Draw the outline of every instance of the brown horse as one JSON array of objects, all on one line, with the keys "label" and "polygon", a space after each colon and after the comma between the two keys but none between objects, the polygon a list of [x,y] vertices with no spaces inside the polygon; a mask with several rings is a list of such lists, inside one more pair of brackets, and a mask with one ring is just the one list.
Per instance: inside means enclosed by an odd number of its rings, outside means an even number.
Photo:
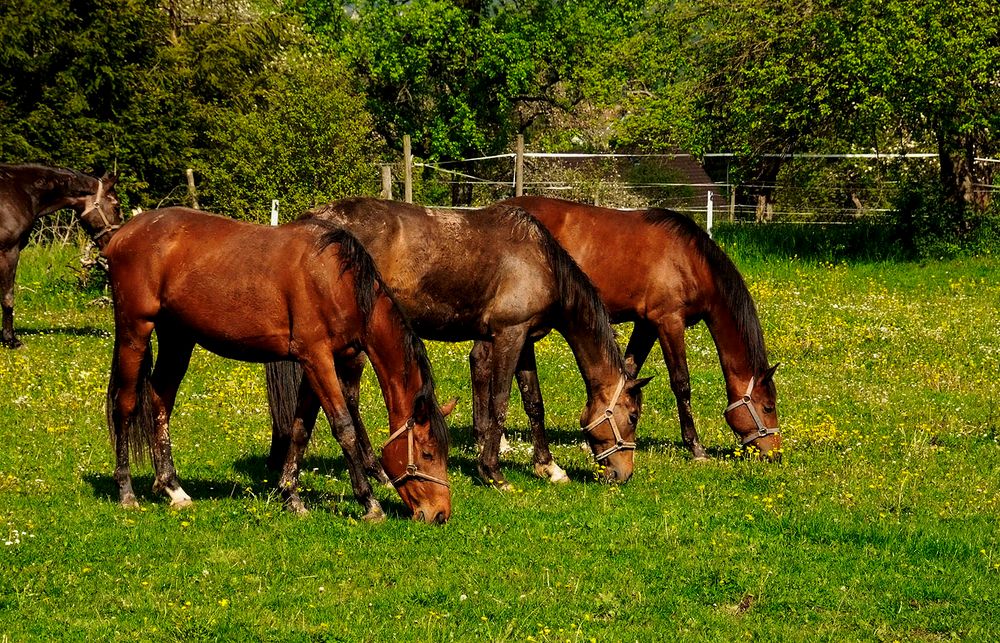
[{"label": "brown horse", "polygon": [[22,344],[15,335],[13,321],[14,285],[20,252],[28,243],[31,230],[38,219],[63,208],[70,208],[76,210],[83,226],[102,249],[121,222],[118,199],[115,190],[116,177],[108,175],[99,178],[73,170],[35,165],[12,165],[0,164],[0,295],[2,299],[2,335],[0,343],[9,348],[19,348]]},{"label": "brown horse", "polygon": [[[448,436],[441,410],[437,407],[430,367],[422,342],[412,332],[382,283],[370,257],[351,234],[322,222],[297,222],[272,229],[184,208],[167,208],[143,213],[125,224],[103,251],[109,262],[115,314],[115,345],[108,394],[108,420],[117,460],[115,475],[123,506],[136,506],[129,468],[129,452],[140,459],[150,445],[155,472],[154,491],[165,491],[173,505],[185,506],[192,500],[181,488],[172,460],[168,424],[177,393],[196,343],[223,357],[247,361],[297,360],[307,374],[298,394],[290,444],[279,483],[288,509],[304,512],[298,493],[298,467],[321,406],[344,453],[355,494],[366,510],[366,519],[379,519],[384,515],[363,472],[354,428],[335,370],[337,363],[364,351],[372,361],[386,402],[390,424],[397,429],[383,450],[382,464],[416,519],[441,523],[450,517],[451,503],[446,468]],[[157,359],[153,367],[150,337],[155,329],[158,342]]]},{"label": "brown horse", "polygon": [[[598,288],[614,322],[634,321],[634,329],[624,355],[631,375],[636,375],[658,339],[670,374],[670,384],[677,401],[683,441],[697,459],[707,458],[693,422],[684,338],[686,328],[704,320],[715,342],[726,383],[729,404],[723,415],[743,446],[755,446],[763,457],[778,458],[781,452],[773,375],[777,365],[769,366],[761,327],[754,303],[739,270],[707,233],[688,218],[667,210],[621,211],[543,197],[521,197],[501,202],[523,208],[542,223],[570,254]],[[535,374],[530,369],[517,372],[527,412],[533,423],[542,423],[542,404]]]},{"label": "brown horse", "polygon": [[[632,475],[635,427],[641,410],[641,387],[647,382],[626,377],[624,363],[598,292],[569,256],[536,221],[519,208],[501,206],[461,212],[365,198],[342,200],[306,213],[307,218],[328,220],[353,232],[371,254],[400,305],[421,337],[443,341],[479,340],[471,358],[475,413],[483,422],[478,470],[485,481],[503,487],[507,485],[499,468],[499,445],[506,416],[512,379],[526,348],[555,328],[569,342],[586,385],[587,401],[580,424],[608,480],[624,482]],[[276,419],[271,459],[281,457],[282,423]],[[550,476],[551,454],[536,454],[535,470]],[[358,381],[363,363],[357,363],[348,379]],[[282,410],[272,407],[272,418],[280,418]],[[269,369],[269,376],[278,380],[275,369]]]}]

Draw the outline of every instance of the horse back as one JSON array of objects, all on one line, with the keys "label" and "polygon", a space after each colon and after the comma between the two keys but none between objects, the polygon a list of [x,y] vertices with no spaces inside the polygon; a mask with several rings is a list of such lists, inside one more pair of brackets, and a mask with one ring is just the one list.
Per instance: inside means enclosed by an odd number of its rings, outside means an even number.
[{"label": "horse back", "polygon": [[375,199],[355,198],[335,202],[311,212],[309,216],[331,221],[350,230],[368,250],[404,312],[423,337],[446,340],[476,339],[489,336],[496,327],[543,317],[549,313],[559,298],[534,220],[501,206],[468,211],[425,207]]},{"label": "horse back", "polygon": [[621,210],[544,197],[530,196],[513,198],[500,203],[522,207],[543,225],[573,258],[598,289],[605,304],[617,322],[676,315],[688,319],[705,309],[714,289],[714,282],[697,237],[704,233],[681,215],[664,210],[655,211]]},{"label": "horse back", "polygon": [[349,277],[344,275],[336,252],[318,250],[319,231],[313,226],[291,224],[274,228],[246,223],[186,208],[167,208],[142,213],[125,224],[106,247],[117,315],[153,321],[159,329],[170,327],[190,332],[198,343],[223,356],[256,360],[288,356],[294,352],[296,339],[307,342],[355,334],[360,322]]}]

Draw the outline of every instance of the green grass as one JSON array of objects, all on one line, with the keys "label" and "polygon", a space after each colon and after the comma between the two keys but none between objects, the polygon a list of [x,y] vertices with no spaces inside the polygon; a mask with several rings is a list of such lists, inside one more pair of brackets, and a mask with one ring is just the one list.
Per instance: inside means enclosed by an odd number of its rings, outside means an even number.
[{"label": "green grass", "polygon": [[[701,435],[716,457],[710,464],[693,464],[679,444],[679,429],[663,363],[655,352],[645,372],[657,376],[647,390],[635,476],[624,488],[597,484],[589,455],[578,448],[583,389],[570,354],[559,337],[545,339],[538,353],[554,452],[575,482],[553,487],[531,475],[523,412],[511,412],[517,450],[503,464],[517,491],[505,495],[477,483],[471,445],[467,345],[430,344],[441,399],[458,394],[462,403],[450,419],[455,441],[450,461],[455,516],[442,528],[403,520],[401,504],[389,490],[377,491],[393,518],[381,525],[362,524],[337,448],[324,424],[307,455],[303,480],[309,517],[284,514],[263,463],[269,437],[262,369],[197,352],[179,399],[172,426],[178,471],[196,506],[178,513],[150,494],[149,465],[135,469],[142,511],[117,507],[103,406],[111,343],[111,313],[68,285],[71,252],[28,248],[22,267],[17,312],[24,350],[0,352],[0,640],[480,640],[597,641],[704,640],[984,640],[1000,638],[1000,444],[1000,284],[997,257],[938,263],[831,263],[741,255],[731,247],[758,303],[772,359],[783,363],[777,374],[780,416],[788,447],[778,467],[733,456],[734,440],[720,417],[725,401],[715,350],[703,326],[688,332],[695,415]],[[369,372],[362,404],[376,440],[387,435],[384,409]]]}]

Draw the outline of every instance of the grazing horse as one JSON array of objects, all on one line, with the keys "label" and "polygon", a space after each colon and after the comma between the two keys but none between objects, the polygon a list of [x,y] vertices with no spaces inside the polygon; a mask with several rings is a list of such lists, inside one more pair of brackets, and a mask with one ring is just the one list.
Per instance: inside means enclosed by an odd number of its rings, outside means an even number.
[{"label": "grazing horse", "polygon": [[[593,281],[615,322],[634,321],[634,330],[624,354],[631,376],[637,375],[655,341],[659,341],[670,376],[670,383],[677,402],[683,441],[697,460],[708,457],[695,429],[690,402],[690,386],[684,339],[686,328],[704,320],[715,343],[725,379],[729,403],[723,415],[743,446],[758,448],[760,455],[774,460],[781,455],[773,375],[777,365],[769,366],[761,327],[754,303],[739,270],[707,233],[689,219],[669,210],[621,211],[556,199],[530,196],[506,200],[501,203],[523,208],[543,224]],[[524,369],[517,374],[527,412],[533,425],[543,421],[543,407],[535,373]]]},{"label": "grazing horse", "polygon": [[[363,351],[372,360],[395,432],[383,448],[382,465],[416,519],[441,523],[450,517],[451,503],[446,468],[449,435],[435,398],[433,378],[423,344],[411,330],[380,279],[371,258],[349,233],[318,221],[295,222],[273,229],[181,207],[147,211],[126,223],[106,247],[114,303],[115,343],[107,401],[108,421],[117,462],[114,475],[124,507],[136,506],[129,468],[129,454],[141,459],[149,448],[155,469],[154,491],[165,491],[173,505],[184,506],[192,502],[180,485],[172,460],[168,421],[195,344],[224,357],[246,361],[296,360],[307,374],[298,394],[289,448],[279,483],[287,508],[305,512],[297,490],[300,461],[321,406],[345,455],[355,494],[366,510],[366,519],[377,520],[384,516],[361,466],[354,425],[336,374],[336,363]],[[157,331],[157,359],[153,366],[150,337]]]},{"label": "grazing horse", "polygon": [[116,176],[108,175],[99,178],[73,170],[35,165],[12,165],[0,164],[0,295],[2,299],[2,337],[0,343],[8,348],[17,348],[23,345],[15,335],[13,321],[14,285],[20,252],[27,245],[32,228],[39,218],[64,208],[72,208],[77,212],[82,224],[99,247],[103,248],[121,222],[118,199],[115,190]]},{"label": "grazing horse", "polygon": [[[587,402],[580,423],[608,481],[624,482],[632,475],[635,427],[641,410],[641,387],[648,381],[629,378],[606,311],[594,286],[544,228],[519,208],[499,206],[470,211],[432,209],[404,203],[353,197],[306,212],[305,218],[328,220],[351,231],[366,247],[417,333],[423,338],[442,341],[480,340],[470,357],[476,415],[486,421],[477,436],[481,443],[478,470],[484,480],[503,488],[508,486],[499,468],[499,448],[513,377],[527,347],[554,329],[562,333],[572,350],[586,386]],[[537,474],[558,477],[549,453],[536,453],[535,468]],[[273,421],[272,461],[280,459],[282,434],[281,421]],[[355,388],[364,362],[357,362],[347,376],[346,388]],[[269,378],[281,379],[275,369],[269,368]],[[272,406],[272,419],[280,417],[282,411]]]}]

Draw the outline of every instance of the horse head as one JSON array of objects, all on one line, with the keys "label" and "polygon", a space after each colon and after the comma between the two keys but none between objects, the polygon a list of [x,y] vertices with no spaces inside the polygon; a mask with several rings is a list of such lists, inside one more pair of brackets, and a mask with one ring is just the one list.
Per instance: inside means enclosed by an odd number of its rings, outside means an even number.
[{"label": "horse head", "polygon": [[[603,468],[603,479],[608,482],[623,483],[628,481],[633,472],[636,428],[642,409],[642,388],[651,381],[652,377],[636,379],[622,375],[607,405],[603,408],[592,409],[597,402],[596,398],[585,410],[581,421],[584,433],[597,461]],[[584,424],[589,416],[590,421]]]},{"label": "horse head", "polygon": [[120,205],[115,188],[118,179],[116,175],[107,173],[99,178],[95,178],[96,184],[93,192],[80,198],[75,205],[79,212],[80,219],[89,232],[96,243],[102,248],[106,245],[111,235],[121,226],[122,220],[120,212]]},{"label": "horse head", "polygon": [[773,379],[778,363],[750,379],[745,394],[731,403],[724,412],[725,419],[744,447],[754,446],[758,451],[761,458],[773,461],[781,461],[781,439],[778,423],[776,404],[776,389]]},{"label": "horse head", "polygon": [[447,460],[448,442],[444,419],[454,408],[457,400],[452,400],[439,409],[433,399],[425,395],[416,397],[413,413],[404,425],[393,432],[383,446],[381,461],[384,469],[403,501],[412,512],[414,520],[439,524],[446,522],[451,516],[451,495],[447,472]]}]

